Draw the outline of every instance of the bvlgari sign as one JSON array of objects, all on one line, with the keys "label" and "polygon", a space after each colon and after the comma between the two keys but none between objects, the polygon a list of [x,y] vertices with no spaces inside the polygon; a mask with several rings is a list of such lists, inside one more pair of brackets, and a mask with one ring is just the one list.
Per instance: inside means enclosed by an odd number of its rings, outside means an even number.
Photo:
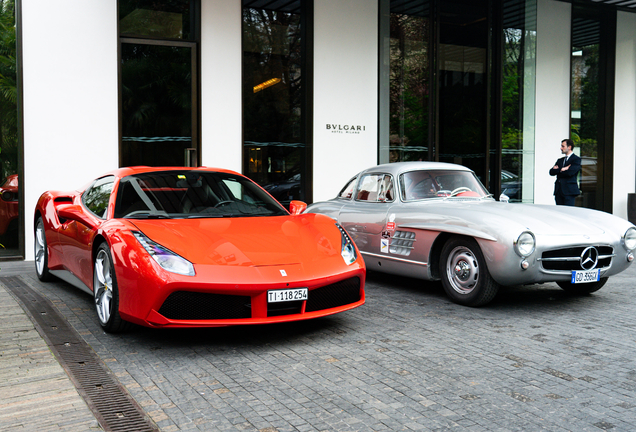
[{"label": "bvlgari sign", "polygon": [[360,134],[366,130],[366,126],[362,125],[340,124],[326,124],[326,129],[332,133],[347,134]]}]

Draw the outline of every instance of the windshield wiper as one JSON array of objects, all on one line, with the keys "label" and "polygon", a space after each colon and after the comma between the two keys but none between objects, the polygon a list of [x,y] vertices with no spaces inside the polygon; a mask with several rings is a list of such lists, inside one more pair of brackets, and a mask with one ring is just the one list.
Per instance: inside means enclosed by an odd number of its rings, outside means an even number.
[{"label": "windshield wiper", "polygon": [[139,212],[134,212],[130,214],[123,217],[125,218],[134,219],[171,219],[173,218],[166,213],[161,213]]},{"label": "windshield wiper", "polygon": [[194,214],[185,216],[185,218],[189,219],[204,218],[219,218],[230,217],[229,215],[221,214],[214,214],[208,213],[206,214]]},{"label": "windshield wiper", "polygon": [[260,214],[256,213],[252,214],[244,213],[229,213],[227,214],[199,214],[189,215],[185,217],[189,219],[193,218],[227,218],[250,217],[258,217],[277,216],[281,216],[285,214]]}]

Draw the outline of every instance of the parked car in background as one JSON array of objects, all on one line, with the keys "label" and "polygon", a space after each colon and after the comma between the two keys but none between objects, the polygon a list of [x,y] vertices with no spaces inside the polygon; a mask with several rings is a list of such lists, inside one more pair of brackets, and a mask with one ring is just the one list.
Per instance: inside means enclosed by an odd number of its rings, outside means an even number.
[{"label": "parked car in background", "polygon": [[5,247],[10,246],[17,246],[18,240],[18,221],[19,209],[18,176],[16,173],[8,176],[0,182],[0,241]]},{"label": "parked car in background", "polygon": [[511,201],[516,201],[521,199],[521,179],[515,174],[511,172],[506,170],[501,170],[501,188],[502,194],[506,195]]},{"label": "parked car in background", "polygon": [[429,280],[440,280],[450,300],[470,307],[484,305],[493,299],[500,286],[555,282],[566,291],[577,294],[591,293],[601,288],[610,277],[628,268],[633,260],[636,246],[636,227],[624,219],[599,211],[575,207],[496,202],[471,170],[460,165],[432,162],[404,162],[375,166],[361,172],[348,181],[335,198],[310,205],[305,212],[329,215],[349,232],[364,257],[368,269]]},{"label": "parked car in background", "polygon": [[264,186],[264,189],[269,193],[277,200],[287,208],[288,208],[291,201],[300,199],[301,191],[301,174],[297,173],[282,182],[271,183]]},{"label": "parked car in background", "polygon": [[73,192],[47,191],[40,197],[34,212],[36,273],[40,280],[46,281],[56,276],[93,295],[98,319],[104,330],[114,332],[125,330],[129,322],[151,327],[204,327],[296,321],[339,313],[364,304],[365,265],[354,244],[344,230],[330,218],[313,214],[300,214],[307,205],[298,201],[291,202],[291,214],[253,181],[235,172],[209,168],[161,168],[137,167],[119,169],[104,175]]}]

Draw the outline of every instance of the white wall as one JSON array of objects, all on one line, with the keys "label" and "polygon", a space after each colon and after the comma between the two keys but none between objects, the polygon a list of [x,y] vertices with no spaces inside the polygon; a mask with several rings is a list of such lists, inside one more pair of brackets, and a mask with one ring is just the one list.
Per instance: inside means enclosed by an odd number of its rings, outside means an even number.
[{"label": "white wall", "polygon": [[555,178],[550,176],[548,172],[556,160],[561,157],[560,146],[561,140],[569,137],[570,85],[570,54],[571,5],[565,2],[550,0],[538,0],[537,5],[536,104],[535,159],[535,189],[534,204],[554,204],[553,194]]},{"label": "white wall", "polygon": [[206,166],[226,168],[242,172],[242,99],[241,95],[242,45],[242,0],[202,0],[201,9],[201,124],[202,133],[201,137],[202,165]]},{"label": "white wall", "polygon": [[[348,179],[361,170],[377,163],[378,55],[378,3],[365,0],[321,0],[314,3],[314,153],[314,168],[313,183],[314,201],[318,201],[333,198]],[[355,133],[345,129],[351,126],[365,128]],[[336,125],[337,130],[327,129],[327,125]]]},{"label": "white wall", "polygon": [[22,0],[24,151],[24,177],[21,181],[25,192],[25,251],[27,260],[33,260],[33,211],[38,198],[46,189],[69,190],[80,187],[98,175],[118,167],[117,1],[113,0],[88,1],[82,0],[60,0],[50,1]]},{"label": "white wall", "polygon": [[627,219],[627,193],[635,193],[636,173],[636,13],[618,12],[617,17],[615,96],[614,155],[613,202],[613,214]]}]

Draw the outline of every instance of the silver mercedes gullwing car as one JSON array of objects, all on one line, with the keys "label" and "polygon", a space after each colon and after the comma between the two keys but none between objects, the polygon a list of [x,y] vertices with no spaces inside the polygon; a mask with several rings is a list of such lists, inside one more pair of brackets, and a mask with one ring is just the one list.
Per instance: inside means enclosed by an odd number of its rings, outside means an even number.
[{"label": "silver mercedes gullwing car", "polygon": [[350,180],[333,200],[311,204],[305,212],[327,214],[343,226],[355,242],[363,256],[368,269],[429,280],[441,280],[445,291],[452,301],[466,306],[481,306],[492,300],[501,286],[555,282],[563,289],[574,294],[586,294],[599,290],[609,277],[626,269],[634,259],[636,244],[636,227],[624,219],[599,211],[575,207],[508,203],[495,201],[471,170],[460,165],[434,162],[401,162],[376,166],[363,171]]}]

